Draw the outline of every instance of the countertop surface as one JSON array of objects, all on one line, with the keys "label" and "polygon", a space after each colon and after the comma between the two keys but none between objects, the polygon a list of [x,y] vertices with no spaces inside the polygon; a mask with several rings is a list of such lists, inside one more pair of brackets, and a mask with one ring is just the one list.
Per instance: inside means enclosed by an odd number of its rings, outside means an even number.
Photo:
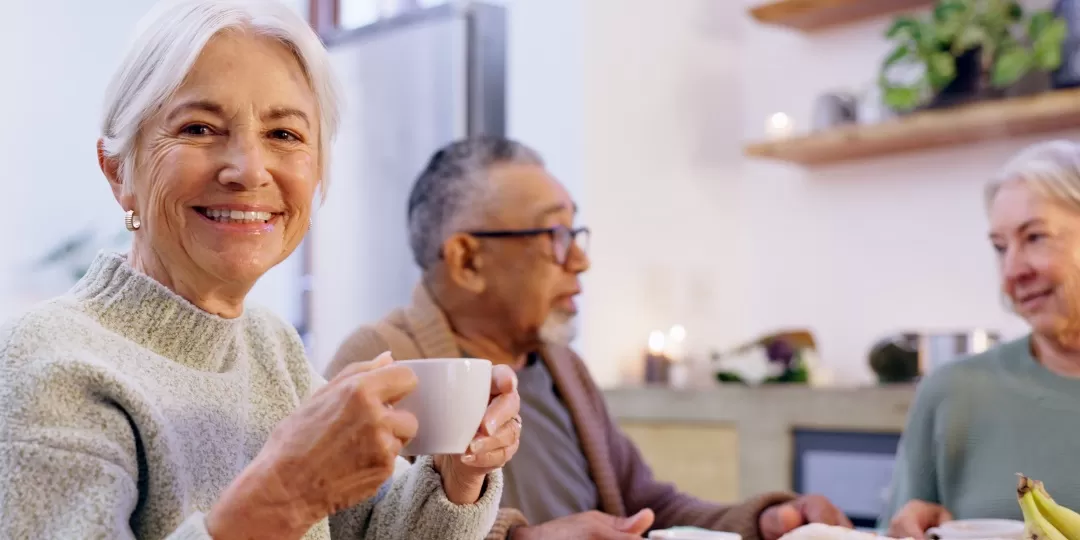
[{"label": "countertop surface", "polygon": [[852,388],[813,388],[803,385],[766,385],[754,387],[739,385],[719,385],[713,388],[684,390],[661,387],[628,387],[609,389],[604,392],[610,413],[622,426],[680,426],[684,433],[697,425],[706,427],[697,443],[691,435],[680,444],[709,444],[706,433],[725,426],[735,432],[737,455],[716,453],[722,459],[736,459],[738,463],[738,491],[743,498],[763,492],[790,490],[794,457],[793,432],[798,429],[898,433],[902,431],[915,393],[915,385],[894,385]]},{"label": "countertop surface", "polygon": [[850,388],[813,388],[803,385],[766,385],[754,387],[739,385],[719,385],[714,388],[683,390],[661,387],[625,387],[606,390],[604,394],[611,414],[620,421],[665,421],[743,423],[782,423],[788,429],[795,427],[901,431],[915,391],[915,385],[896,385]]}]

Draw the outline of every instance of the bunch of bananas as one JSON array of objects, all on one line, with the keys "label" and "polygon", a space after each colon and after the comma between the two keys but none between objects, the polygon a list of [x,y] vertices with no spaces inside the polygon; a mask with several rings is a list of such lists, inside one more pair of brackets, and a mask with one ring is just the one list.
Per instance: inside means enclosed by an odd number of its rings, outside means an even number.
[{"label": "bunch of bananas", "polygon": [[1017,490],[1018,500],[1024,516],[1026,538],[1030,540],[1080,540],[1080,514],[1056,503],[1046,490],[1042,482],[1030,478],[1018,473],[1019,480]]}]

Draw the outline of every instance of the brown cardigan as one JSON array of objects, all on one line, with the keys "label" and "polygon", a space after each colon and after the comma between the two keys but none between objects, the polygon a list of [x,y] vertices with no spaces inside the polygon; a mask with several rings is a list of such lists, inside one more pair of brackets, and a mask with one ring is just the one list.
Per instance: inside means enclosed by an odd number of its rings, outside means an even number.
[{"label": "brown cardigan", "polygon": [[[602,512],[625,517],[649,507],[657,515],[653,527],[659,529],[677,526],[692,526],[740,533],[745,540],[758,540],[758,517],[767,507],[793,499],[793,494],[771,493],[760,495],[736,505],[721,505],[707,502],[677,491],[673,485],[657,481],[635,446],[621,431],[609,416],[602,394],[579,357],[569,348],[550,346],[541,353],[555,381],[556,387],[572,417],[599,494]],[[359,328],[345,340],[327,369],[328,379],[352,362],[369,360],[389,349],[396,360],[461,356],[447,319],[422,285],[414,291],[412,305],[396,310],[374,326]],[[506,539],[511,528],[526,524],[524,516],[515,509],[500,509],[498,520],[486,539],[501,540]]]}]

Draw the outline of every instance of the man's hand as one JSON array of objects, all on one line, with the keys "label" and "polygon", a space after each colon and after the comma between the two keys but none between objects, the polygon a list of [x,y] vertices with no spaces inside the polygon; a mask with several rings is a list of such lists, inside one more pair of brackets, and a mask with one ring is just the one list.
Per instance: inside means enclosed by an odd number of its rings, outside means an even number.
[{"label": "man's hand", "polygon": [[925,539],[925,531],[953,519],[951,514],[945,508],[940,505],[920,500],[911,500],[904,505],[890,521],[888,535],[898,538],[913,538],[919,540]]},{"label": "man's hand", "polygon": [[775,540],[792,530],[808,523],[822,523],[830,525],[837,525],[851,528],[852,524],[848,518],[826,498],[820,495],[806,495],[788,502],[767,508],[761,515],[759,519],[759,526],[762,538],[766,540]]},{"label": "man's hand", "polygon": [[655,517],[651,510],[645,509],[630,517],[618,517],[595,511],[576,514],[554,520],[535,526],[514,528],[510,540],[535,540],[558,539],[593,540],[623,540],[640,539],[643,533],[651,527]]}]

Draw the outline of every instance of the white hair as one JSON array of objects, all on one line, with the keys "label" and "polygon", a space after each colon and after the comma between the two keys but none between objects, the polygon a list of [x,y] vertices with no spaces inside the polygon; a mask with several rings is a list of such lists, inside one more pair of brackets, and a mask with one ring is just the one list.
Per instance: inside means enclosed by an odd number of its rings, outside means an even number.
[{"label": "white hair", "polygon": [[247,31],[278,40],[295,54],[313,91],[318,108],[320,135],[319,189],[324,199],[328,186],[327,174],[331,147],[339,122],[339,91],[326,50],[310,26],[290,8],[277,0],[162,0],[141,20],[122,62],[107,88],[101,132],[104,154],[120,160],[120,175],[127,193],[132,189],[131,173],[134,169],[138,136],[145,122],[160,110],[182,83],[208,42],[222,31],[233,29]]},{"label": "white hair", "polygon": [[1031,187],[1035,192],[1076,212],[1080,212],[1080,144],[1065,140],[1052,140],[1031,145],[1013,157],[989,183],[985,191],[985,203],[989,206],[1000,189],[1005,183],[1020,182]]},{"label": "white hair", "polygon": [[577,320],[575,315],[565,312],[556,310],[552,310],[542,325],[539,331],[540,338],[544,343],[553,344],[565,347],[569,347],[577,335],[578,331]]}]

